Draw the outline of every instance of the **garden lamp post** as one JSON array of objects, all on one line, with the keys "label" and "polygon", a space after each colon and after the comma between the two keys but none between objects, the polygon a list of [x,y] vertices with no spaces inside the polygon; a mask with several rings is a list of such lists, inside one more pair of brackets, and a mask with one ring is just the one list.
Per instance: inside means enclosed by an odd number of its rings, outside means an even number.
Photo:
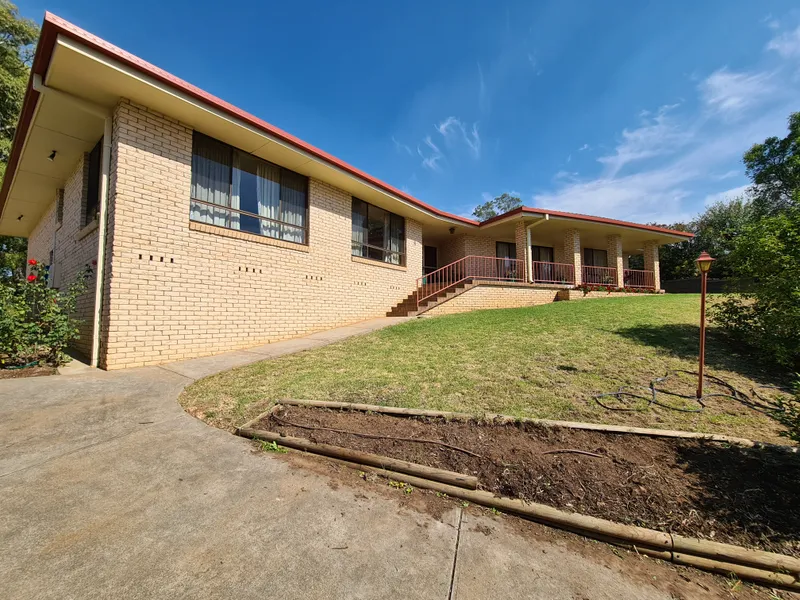
[{"label": "garden lamp post", "polygon": [[696,261],[701,274],[701,309],[700,332],[699,372],[698,385],[696,394],[697,398],[701,398],[703,394],[703,385],[705,350],[705,331],[706,309],[707,276],[712,264],[716,259],[712,258],[706,251],[703,251]]}]

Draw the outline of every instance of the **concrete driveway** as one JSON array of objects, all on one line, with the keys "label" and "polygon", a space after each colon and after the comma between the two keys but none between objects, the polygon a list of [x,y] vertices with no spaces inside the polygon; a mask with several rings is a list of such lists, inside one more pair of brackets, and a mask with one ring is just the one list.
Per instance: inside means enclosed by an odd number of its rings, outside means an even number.
[{"label": "concrete driveway", "polygon": [[[86,369],[71,375],[0,381],[0,597],[11,599],[50,598],[221,598],[372,599],[394,597],[421,599],[537,598],[646,599],[674,598],[667,567],[651,564],[664,579],[657,586],[650,577],[633,577],[605,557],[596,559],[555,540],[534,543],[519,536],[507,522],[451,509],[439,519],[410,509],[374,491],[332,485],[328,478],[271,456],[254,453],[249,442],[203,424],[182,411],[175,398],[194,377],[268,356],[254,352],[244,358],[238,353],[176,365],[109,372]],[[310,347],[335,341],[347,335],[330,333],[270,346],[275,357],[297,346]],[[350,335],[373,329],[366,326]]]}]

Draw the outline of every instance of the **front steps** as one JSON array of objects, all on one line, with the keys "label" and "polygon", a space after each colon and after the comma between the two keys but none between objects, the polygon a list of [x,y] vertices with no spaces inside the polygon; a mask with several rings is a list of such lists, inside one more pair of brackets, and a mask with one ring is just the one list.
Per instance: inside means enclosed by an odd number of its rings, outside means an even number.
[{"label": "front steps", "polygon": [[420,289],[416,290],[406,298],[386,313],[387,317],[413,316],[417,316],[454,297],[475,286],[476,285],[470,278],[459,283],[442,288],[435,294],[427,298],[418,304],[417,300]]}]

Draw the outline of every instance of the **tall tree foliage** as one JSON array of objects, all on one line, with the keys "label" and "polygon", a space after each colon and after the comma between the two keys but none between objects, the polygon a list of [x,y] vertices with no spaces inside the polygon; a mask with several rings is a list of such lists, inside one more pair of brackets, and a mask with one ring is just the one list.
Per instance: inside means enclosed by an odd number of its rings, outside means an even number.
[{"label": "tall tree foliage", "polygon": [[754,185],[754,205],[759,215],[769,216],[777,214],[787,208],[800,205],[798,193],[800,189],[800,112],[791,114],[788,120],[789,133],[785,138],[769,137],[762,143],[755,144],[744,155],[746,170]]},{"label": "tall tree foliage", "polygon": [[686,241],[662,247],[660,251],[660,264],[662,281],[696,277],[696,266],[695,261],[700,252],[705,250],[717,259],[713,265],[709,276],[717,278],[729,278],[735,276],[735,266],[731,255],[739,237],[754,217],[753,203],[748,198],[738,198],[725,202],[716,202],[689,223],[676,223],[665,227],[692,233],[696,236]]},{"label": "tall tree foliage", "polygon": [[[0,179],[4,177],[12,143],[27,84],[36,41],[39,33],[38,27],[33,21],[21,17],[16,6],[6,0],[0,0]],[[24,239],[5,236],[0,236],[0,278],[23,277],[25,269],[26,243]]]},{"label": "tall tree foliage", "polygon": [[728,261],[733,275],[754,278],[755,284],[743,294],[729,294],[713,311],[713,319],[740,341],[751,346],[764,362],[800,371],[800,235],[800,112],[789,117],[789,134],[784,138],[772,137],[752,147],[744,156],[744,161],[753,184],[749,190],[753,197],[751,209],[741,216],[747,223],[740,234],[733,239]]},{"label": "tall tree foliage", "polygon": [[473,212],[473,216],[480,221],[484,221],[522,206],[522,202],[519,197],[507,193],[503,193],[495,198],[477,206]]}]

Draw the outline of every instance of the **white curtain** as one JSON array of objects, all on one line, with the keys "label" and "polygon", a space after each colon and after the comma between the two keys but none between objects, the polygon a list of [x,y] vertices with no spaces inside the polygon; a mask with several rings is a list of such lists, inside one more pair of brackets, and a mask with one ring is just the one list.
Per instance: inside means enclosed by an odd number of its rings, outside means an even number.
[{"label": "white curtain", "polygon": [[388,226],[385,230],[388,234],[387,238],[386,249],[392,251],[386,253],[386,262],[398,265],[402,264],[402,255],[405,235],[404,234],[404,218],[388,213],[387,212]]},{"label": "white curtain", "polygon": [[[231,190],[230,207],[236,209],[240,209],[241,187],[242,174],[241,167],[241,161],[239,152],[234,151],[233,156],[233,164]],[[240,216],[239,212],[229,211],[229,227],[236,230],[240,229]]]},{"label": "white curtain", "polygon": [[305,230],[307,195],[307,179],[301,175],[285,170],[282,174],[281,189],[281,215],[280,220],[289,225],[283,225],[281,239],[298,243],[305,243]]},{"label": "white curtain", "polygon": [[365,257],[367,254],[365,246],[367,239],[367,205],[363,201],[353,198],[352,203],[351,217],[352,223],[352,255]]},{"label": "white curtain", "polygon": [[[230,148],[209,138],[199,135],[195,137],[192,162],[191,198],[225,207],[230,206],[231,153]],[[227,222],[228,211],[197,202],[191,202],[190,219],[219,226],[226,226]]]},{"label": "white curtain", "polygon": [[276,238],[280,238],[280,226],[276,221],[280,220],[280,200],[281,196],[280,181],[280,168],[269,163],[258,161],[257,165],[257,198],[258,214],[271,220],[260,219],[260,234],[266,236]]}]

